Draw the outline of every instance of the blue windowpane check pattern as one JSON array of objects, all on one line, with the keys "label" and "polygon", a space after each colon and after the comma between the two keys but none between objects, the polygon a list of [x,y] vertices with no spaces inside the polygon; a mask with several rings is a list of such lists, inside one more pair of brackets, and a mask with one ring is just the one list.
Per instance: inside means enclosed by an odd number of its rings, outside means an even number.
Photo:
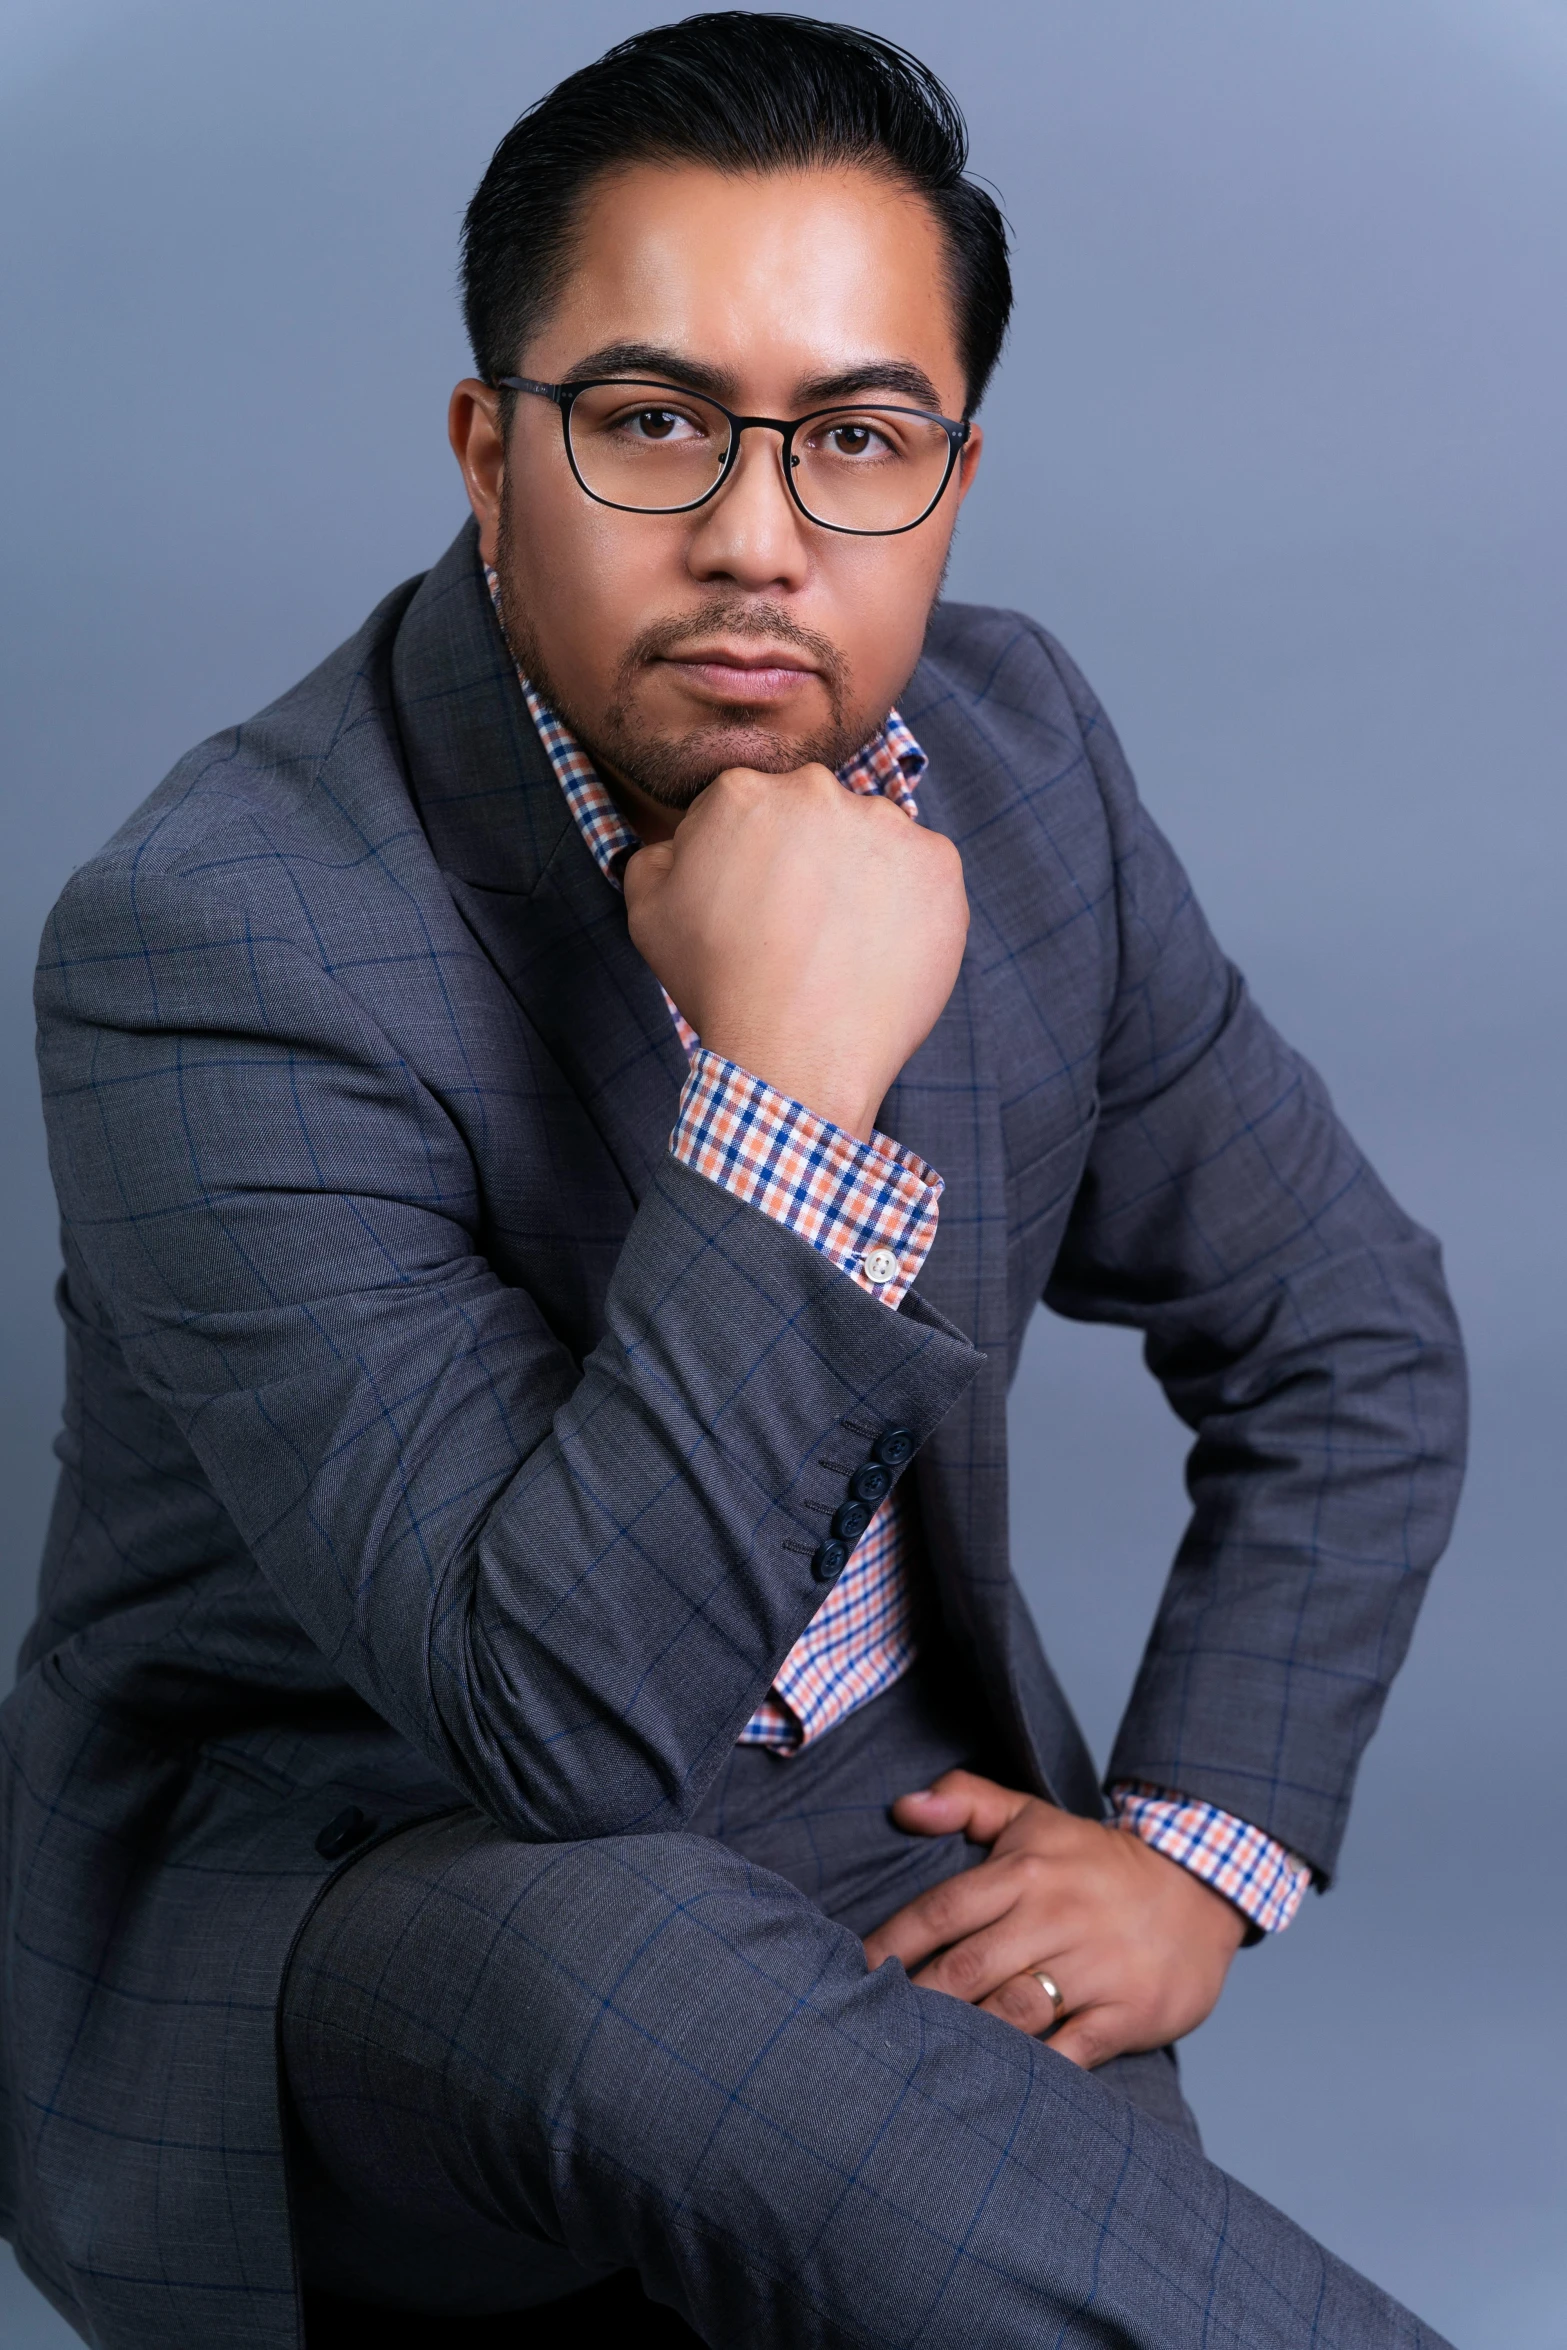
[{"label": "blue windowpane check pattern", "polygon": [[[66,1422],[37,1620],[0,1722],[7,1865],[0,1993],[0,2196],[23,2258],[83,2334],[128,2350],[299,2350],[276,2041],[284,1966],[331,1867],[316,1838],[346,1805],[390,1826],[455,1811],[555,1873],[583,1855],[634,1943],[606,1981],[625,2046],[668,2057],[644,2079],[673,2100],[701,2077],[716,2117],[815,2148],[810,2174],[862,2246],[900,2100],[948,2118],[909,2139],[910,2229],[887,2276],[943,2260],[925,2305],[960,2313],[1003,2275],[1053,2331],[1089,2322],[1137,2344],[1413,2345],[1431,2338],[1194,2153],[1018,2034],[960,2003],[938,2049],[917,1991],[815,1965],[821,1913],[684,1828],[724,1769],[772,1762],[735,1744],[822,1601],[809,1554],[853,1464],[892,1423],[910,1429],[936,1661],[973,1694],[1009,1780],[1098,1817],[1100,1782],[1010,1574],[1006,1388],[1036,1306],[1133,1327],[1191,1439],[1192,1511],[1111,1759],[1112,1776],[1225,1810],[1331,1878],[1355,1775],[1453,1515],[1465,1437],[1462,1356],[1435,1245],[1383,1190],[1310,1069],[1277,1037],[1216,945],[1091,693],[1054,640],[1019,614],[940,605],[900,709],[928,756],[918,813],[961,849],[973,921],[953,997],[890,1093],[882,1123],[946,1184],[919,1284],[892,1313],[815,1249],[670,1155],[688,1058],[529,720],[468,532],[279,703],[195,749],[64,890],[39,953],[40,1072],[65,1248]],[[767,1979],[800,2029],[780,2072],[759,2010],[690,2000],[692,1984]],[[642,1941],[681,1960],[666,1984],[701,2042],[672,2044],[635,1955]],[[572,1919],[546,1897],[525,1964],[559,1985]],[[792,2203],[787,2250],[824,2240]],[[889,2088],[883,2018],[909,2059]]]}]

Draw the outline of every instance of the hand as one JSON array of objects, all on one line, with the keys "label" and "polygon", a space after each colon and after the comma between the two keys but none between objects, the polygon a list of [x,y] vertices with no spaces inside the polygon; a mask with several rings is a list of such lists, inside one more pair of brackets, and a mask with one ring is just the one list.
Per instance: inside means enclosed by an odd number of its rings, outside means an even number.
[{"label": "hand", "polygon": [[638,850],[624,870],[628,919],[633,942],[707,1046],[851,1133],[868,1138],[887,1088],[935,1023],[956,981],[969,919],[960,859],[954,846],[883,798],[851,793],[823,766],[778,775],[736,768],[722,773],[695,801],[672,840]]},{"label": "hand", "polygon": [[964,1834],[991,1847],[990,1859],[919,1896],[872,1933],[865,1945],[871,1968],[899,1957],[917,1984],[949,1992],[1035,2035],[1050,2031],[1054,2011],[1033,1970],[1048,1972],[1066,2001],[1067,2017],[1050,2039],[1053,2050],[1088,2068],[1123,2053],[1159,2047],[1194,2029],[1214,2007],[1245,1923],[1231,1903],[1128,1831],[1092,1822],[959,1769],[895,1804],[892,1816],[909,1833]]}]

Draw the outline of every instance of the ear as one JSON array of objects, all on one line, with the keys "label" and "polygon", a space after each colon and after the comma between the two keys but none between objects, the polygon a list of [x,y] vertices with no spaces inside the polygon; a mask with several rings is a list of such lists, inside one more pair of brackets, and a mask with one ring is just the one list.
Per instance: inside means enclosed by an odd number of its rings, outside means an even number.
[{"label": "ear", "polygon": [[495,564],[501,500],[504,491],[505,443],[501,430],[498,392],[476,379],[468,377],[455,386],[449,405],[448,434],[479,529],[481,557],[486,564]]},{"label": "ear", "polygon": [[984,441],[983,428],[976,423],[971,425],[969,436],[960,455],[958,473],[958,504],[962,502],[971,488],[978,469]]}]

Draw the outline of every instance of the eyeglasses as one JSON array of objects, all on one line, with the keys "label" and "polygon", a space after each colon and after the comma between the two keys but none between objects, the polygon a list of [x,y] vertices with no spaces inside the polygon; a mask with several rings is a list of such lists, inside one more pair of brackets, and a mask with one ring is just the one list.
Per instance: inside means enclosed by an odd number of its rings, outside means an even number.
[{"label": "eyeglasses", "polygon": [[643,514],[693,511],[717,495],[737,462],[744,430],[765,429],[780,434],[783,476],[794,502],[807,519],[831,530],[859,535],[894,535],[922,524],[941,499],[972,425],[915,408],[845,403],[792,420],[735,414],[714,400],[657,381],[608,378],[556,385],[508,375],[498,380],[500,387],[549,399],[560,411],[568,458],[578,484],[595,502]]}]

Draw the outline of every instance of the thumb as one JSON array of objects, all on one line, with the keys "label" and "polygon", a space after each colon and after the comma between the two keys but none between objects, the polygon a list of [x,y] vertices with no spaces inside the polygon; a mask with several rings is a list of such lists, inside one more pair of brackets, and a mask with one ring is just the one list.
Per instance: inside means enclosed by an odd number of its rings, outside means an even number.
[{"label": "thumb", "polygon": [[893,1806],[894,1821],[907,1832],[941,1835],[963,1832],[971,1842],[992,1845],[1032,1799],[1023,1793],[1005,1788],[974,1773],[956,1769],[940,1776],[931,1787],[904,1795]]}]

